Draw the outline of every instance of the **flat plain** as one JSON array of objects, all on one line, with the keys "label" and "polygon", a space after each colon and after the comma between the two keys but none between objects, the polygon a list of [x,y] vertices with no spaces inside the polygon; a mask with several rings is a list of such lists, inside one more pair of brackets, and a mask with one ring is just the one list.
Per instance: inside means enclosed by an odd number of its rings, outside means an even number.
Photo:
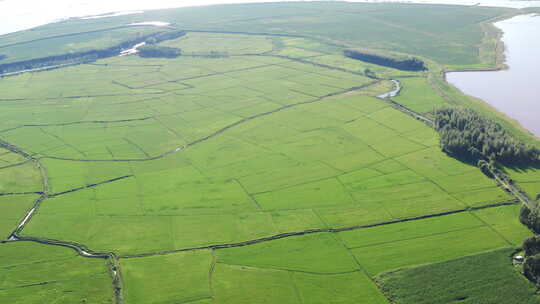
[{"label": "flat plain", "polygon": [[[479,7],[450,7],[451,13],[444,7],[394,4],[297,3],[197,8],[158,11],[97,21],[72,20],[5,37],[12,43],[66,33],[78,27],[81,32],[104,29],[149,18],[172,22],[175,29],[190,29],[180,38],[163,41],[161,45],[183,49],[183,56],[172,59],[119,56],[43,72],[25,73],[0,79],[0,139],[5,149],[0,151],[0,239],[7,240],[35,202],[40,204],[16,235],[108,255],[108,261],[78,256],[72,249],[26,242],[0,242],[0,260],[10,265],[29,264],[31,278],[0,274],[0,298],[11,303],[41,303],[43,297],[55,299],[56,303],[369,303],[417,303],[411,292],[426,280],[418,269],[427,269],[427,276],[453,272],[477,257],[487,257],[488,276],[478,276],[478,286],[500,277],[523,289],[523,297],[530,295],[531,286],[502,259],[532,234],[518,222],[519,203],[476,167],[454,159],[440,150],[437,133],[429,126],[395,107],[390,101],[375,97],[392,89],[390,79],[399,80],[403,89],[393,101],[428,117],[435,107],[456,103],[433,79],[441,66],[484,64],[476,54],[482,39],[482,24],[511,10]],[[343,57],[343,47],[363,46],[422,56],[433,70],[408,73]],[[539,192],[538,171],[507,168],[510,175],[530,193]],[[109,46],[134,35],[132,26],[126,34],[92,42],[95,48]],[[423,296],[431,304],[448,281],[439,280]],[[63,267],[40,262],[44,256],[68,261]],[[74,34],[77,51],[88,39]],[[339,24],[329,27],[323,26],[340,13]],[[465,279],[478,273],[472,270],[460,273]],[[35,297],[25,295],[31,289],[40,289]],[[138,36],[151,30],[139,27]],[[249,13],[254,17],[246,22],[242,17]],[[50,287],[58,281],[63,290]],[[203,17],[216,22],[201,24]],[[425,29],[437,19],[437,26]]]}]

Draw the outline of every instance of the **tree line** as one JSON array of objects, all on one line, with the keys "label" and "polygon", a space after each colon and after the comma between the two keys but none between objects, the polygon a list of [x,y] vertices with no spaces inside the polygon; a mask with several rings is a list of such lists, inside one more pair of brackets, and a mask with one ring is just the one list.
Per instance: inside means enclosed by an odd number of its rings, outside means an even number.
[{"label": "tree line", "polygon": [[530,165],[537,164],[540,159],[540,150],[530,144],[526,144],[520,141],[504,130],[502,126],[496,122],[480,115],[473,110],[466,108],[456,107],[440,108],[435,111],[435,127],[440,135],[440,141],[442,149],[458,158],[473,162],[477,162],[484,159],[494,162],[498,162],[505,165]]},{"label": "tree line", "polygon": [[181,50],[177,48],[162,46],[157,45],[153,44],[147,44],[137,48],[138,54],[140,57],[147,58],[175,58],[181,55]]},{"label": "tree line", "polygon": [[[540,286],[540,236],[537,234],[540,233],[540,211],[538,207],[531,209],[525,205],[522,205],[520,212],[520,221],[531,230],[535,233],[535,235],[526,239],[522,246],[525,257],[525,261],[523,265],[523,274],[530,280]],[[540,199],[540,193],[536,198],[536,200]]]},{"label": "tree line", "polygon": [[416,58],[410,57],[399,57],[395,56],[393,57],[370,53],[363,51],[351,49],[347,49],[343,52],[345,56],[354,59],[374,64],[393,68],[406,71],[423,71],[428,69],[424,66],[424,62]]}]

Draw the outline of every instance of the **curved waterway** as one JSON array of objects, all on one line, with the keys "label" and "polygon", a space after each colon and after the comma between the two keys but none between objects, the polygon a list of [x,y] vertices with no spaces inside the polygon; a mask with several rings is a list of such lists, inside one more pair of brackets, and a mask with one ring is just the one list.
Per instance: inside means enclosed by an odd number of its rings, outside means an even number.
[{"label": "curved waterway", "polygon": [[501,112],[520,123],[524,127],[536,136],[540,138],[540,17],[532,15],[522,15],[494,24],[504,32],[502,39],[505,45],[506,64],[509,69],[497,71],[451,72],[446,75],[447,81],[457,87],[466,94],[480,98]]},{"label": "curved waterway", "polygon": [[394,85],[394,89],[393,90],[383,94],[377,96],[378,98],[382,98],[382,99],[394,97],[398,95],[401,90],[401,85],[399,81],[397,80],[392,79],[389,81],[392,81]]}]

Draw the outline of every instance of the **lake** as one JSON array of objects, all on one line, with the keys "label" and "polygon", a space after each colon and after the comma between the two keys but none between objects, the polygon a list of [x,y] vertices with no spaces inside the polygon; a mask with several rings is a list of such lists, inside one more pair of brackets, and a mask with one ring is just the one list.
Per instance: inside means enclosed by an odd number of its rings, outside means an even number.
[{"label": "lake", "polygon": [[540,68],[540,18],[532,15],[522,15],[494,24],[504,31],[503,38],[505,48],[506,64],[510,67],[506,70],[485,72],[481,71],[473,72],[453,72],[446,75],[447,81],[457,87],[466,94],[480,98],[498,110],[521,124],[525,128],[538,137],[540,137],[540,78],[539,74]]}]

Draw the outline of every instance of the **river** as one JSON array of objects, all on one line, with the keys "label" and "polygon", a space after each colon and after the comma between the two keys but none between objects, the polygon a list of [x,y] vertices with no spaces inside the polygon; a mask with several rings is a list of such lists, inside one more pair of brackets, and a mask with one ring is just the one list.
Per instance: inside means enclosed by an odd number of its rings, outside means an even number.
[{"label": "river", "polygon": [[521,124],[525,128],[538,137],[540,137],[540,78],[538,74],[540,70],[540,17],[531,15],[522,15],[494,24],[504,32],[502,39],[505,45],[506,65],[510,68],[500,71],[453,72],[446,75],[447,80],[466,94],[480,98],[498,110]]},{"label": "river", "polygon": [[[25,0],[0,0],[0,35],[27,29],[57,21],[64,20],[68,18],[97,15],[114,12],[133,13],[138,13],[143,10],[207,5],[233,3],[272,2],[268,0],[156,0],[152,1],[144,0],[53,0],[46,1]],[[399,0],[349,0],[348,2],[385,2],[451,4],[494,6],[518,8],[540,6],[540,1],[498,0],[413,0],[409,1]],[[303,0],[282,0],[273,2],[299,1]]]}]

